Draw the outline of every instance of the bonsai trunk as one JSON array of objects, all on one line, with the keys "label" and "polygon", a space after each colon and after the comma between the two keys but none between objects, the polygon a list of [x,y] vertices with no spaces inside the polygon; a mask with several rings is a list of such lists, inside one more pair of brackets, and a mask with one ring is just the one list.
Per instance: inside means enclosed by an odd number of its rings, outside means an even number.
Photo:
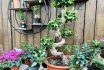
[{"label": "bonsai trunk", "polygon": [[66,42],[64,38],[62,38],[61,34],[59,29],[55,30],[51,30],[48,32],[50,32],[49,36],[50,34],[50,37],[56,40],[57,38],[57,40],[54,44],[54,45],[50,50],[51,54],[55,56],[60,56],[62,59],[62,63],[66,65],[68,65],[68,60],[66,56],[65,56],[63,52],[58,52],[56,48],[57,47],[62,47]]}]

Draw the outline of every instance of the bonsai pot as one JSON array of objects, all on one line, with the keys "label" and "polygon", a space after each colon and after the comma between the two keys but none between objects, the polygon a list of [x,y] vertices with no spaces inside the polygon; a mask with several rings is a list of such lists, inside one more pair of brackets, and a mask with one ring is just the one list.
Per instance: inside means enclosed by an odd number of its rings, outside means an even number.
[{"label": "bonsai pot", "polygon": [[24,60],[23,58],[22,63],[26,65],[30,65],[31,62],[30,59],[26,59]]},{"label": "bonsai pot", "polygon": [[48,60],[55,59],[57,59],[61,57],[50,56],[52,57],[48,57],[46,60],[45,64],[47,65],[47,69],[50,70],[69,70],[69,67],[67,66],[57,66],[49,63]]},{"label": "bonsai pot", "polygon": [[20,4],[21,4],[20,0],[13,0],[14,6],[14,8],[20,8]]},{"label": "bonsai pot", "polygon": [[34,20],[34,24],[39,23],[41,23],[41,19],[39,18],[35,18]]},{"label": "bonsai pot", "polygon": [[11,70],[19,70],[19,67],[12,67]]},{"label": "bonsai pot", "polygon": [[24,64],[29,65],[30,65],[31,62],[30,59],[26,59],[24,63]]}]

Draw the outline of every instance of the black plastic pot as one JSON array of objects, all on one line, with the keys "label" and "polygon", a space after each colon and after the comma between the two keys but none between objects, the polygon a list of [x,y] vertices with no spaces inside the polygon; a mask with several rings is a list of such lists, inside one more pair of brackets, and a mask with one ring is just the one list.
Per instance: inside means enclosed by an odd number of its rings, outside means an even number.
[{"label": "black plastic pot", "polygon": [[41,23],[41,19],[39,18],[35,18],[34,21],[34,23]]},{"label": "black plastic pot", "polygon": [[5,70],[10,70],[10,68],[4,68],[6,69],[2,69]]},{"label": "black plastic pot", "polygon": [[88,70],[102,70],[100,68],[96,67],[96,65],[94,63],[91,65],[86,66],[88,67]]}]

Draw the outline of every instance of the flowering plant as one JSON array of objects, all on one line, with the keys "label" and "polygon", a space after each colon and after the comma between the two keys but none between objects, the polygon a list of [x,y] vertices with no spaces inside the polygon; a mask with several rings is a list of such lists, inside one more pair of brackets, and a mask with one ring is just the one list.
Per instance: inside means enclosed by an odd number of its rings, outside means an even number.
[{"label": "flowering plant", "polygon": [[[3,52],[1,56],[0,57],[0,65],[1,67],[0,68],[4,69],[3,68],[7,68],[7,67],[11,68],[15,66],[19,66],[22,62],[22,55],[25,54],[24,51],[20,50],[11,50],[8,52]],[[2,66],[3,66],[4,67],[2,67]]]}]

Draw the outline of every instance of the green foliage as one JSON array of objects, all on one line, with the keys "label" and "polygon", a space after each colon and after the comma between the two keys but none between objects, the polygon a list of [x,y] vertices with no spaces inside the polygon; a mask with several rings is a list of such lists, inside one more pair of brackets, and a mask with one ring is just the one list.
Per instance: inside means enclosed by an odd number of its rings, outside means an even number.
[{"label": "green foliage", "polygon": [[36,5],[32,7],[32,9],[35,14],[39,14],[40,12],[40,5]]},{"label": "green foliage", "polygon": [[101,69],[102,70],[104,70],[104,59],[97,58],[99,57],[97,55],[93,60],[97,67]]},{"label": "green foliage", "polygon": [[19,20],[24,20],[25,19],[25,15],[23,11],[19,10],[18,14]]},{"label": "green foliage", "polygon": [[70,51],[72,48],[72,46],[67,44],[65,44],[63,48],[63,50],[68,51],[66,52],[70,52]]},{"label": "green foliage", "polygon": [[58,18],[54,20],[49,22],[47,26],[48,29],[51,30],[49,29],[55,30],[59,29],[60,25],[62,24],[62,20],[59,18]]},{"label": "green foliage", "polygon": [[79,67],[81,69],[85,66],[86,66],[91,62],[93,54],[93,49],[88,46],[90,45],[85,44],[81,46],[83,47],[81,49],[80,46],[75,46],[74,48],[73,55],[70,55],[73,57],[69,59],[71,59],[70,63],[69,61],[69,66],[73,67],[71,68],[76,68],[74,67],[78,66],[77,69]]},{"label": "green foliage", "polygon": [[[71,10],[71,11],[66,10],[64,13],[64,17],[67,23],[68,21],[72,22],[77,20],[76,11],[75,10]],[[58,16],[60,19],[62,16],[61,12]]]},{"label": "green foliage", "polygon": [[0,62],[0,69],[4,69],[9,67],[8,63],[6,62]]},{"label": "green foliage", "polygon": [[52,48],[54,44],[54,39],[53,39],[48,36],[47,36],[43,38],[42,38],[40,42],[42,48],[48,49],[46,48]]},{"label": "green foliage", "polygon": [[36,48],[33,52],[33,59],[32,57],[31,62],[33,62],[31,66],[32,67],[36,66],[38,64],[42,64],[44,61],[47,55],[46,56],[46,52],[45,49],[41,48]]},{"label": "green foliage", "polygon": [[28,52],[32,49],[34,49],[34,46],[31,44],[23,42],[22,44],[21,42],[21,49],[22,49],[26,52]]},{"label": "green foliage", "polygon": [[102,46],[102,44],[100,40],[91,40],[90,42],[89,40],[89,45],[90,45],[95,48],[98,48]]},{"label": "green foliage", "polygon": [[21,49],[22,49],[27,53],[22,56],[24,58],[22,59],[27,59],[32,57],[33,56],[33,52],[35,48],[34,46],[28,43],[23,42],[21,45]]},{"label": "green foliage", "polygon": [[74,35],[74,33],[71,29],[65,28],[66,29],[62,29],[61,32],[60,30],[62,37],[66,37],[64,38],[69,37]]},{"label": "green foliage", "polygon": [[55,7],[61,7],[59,8],[64,7],[68,7],[73,4],[74,4],[74,0],[54,0],[53,5]]}]

